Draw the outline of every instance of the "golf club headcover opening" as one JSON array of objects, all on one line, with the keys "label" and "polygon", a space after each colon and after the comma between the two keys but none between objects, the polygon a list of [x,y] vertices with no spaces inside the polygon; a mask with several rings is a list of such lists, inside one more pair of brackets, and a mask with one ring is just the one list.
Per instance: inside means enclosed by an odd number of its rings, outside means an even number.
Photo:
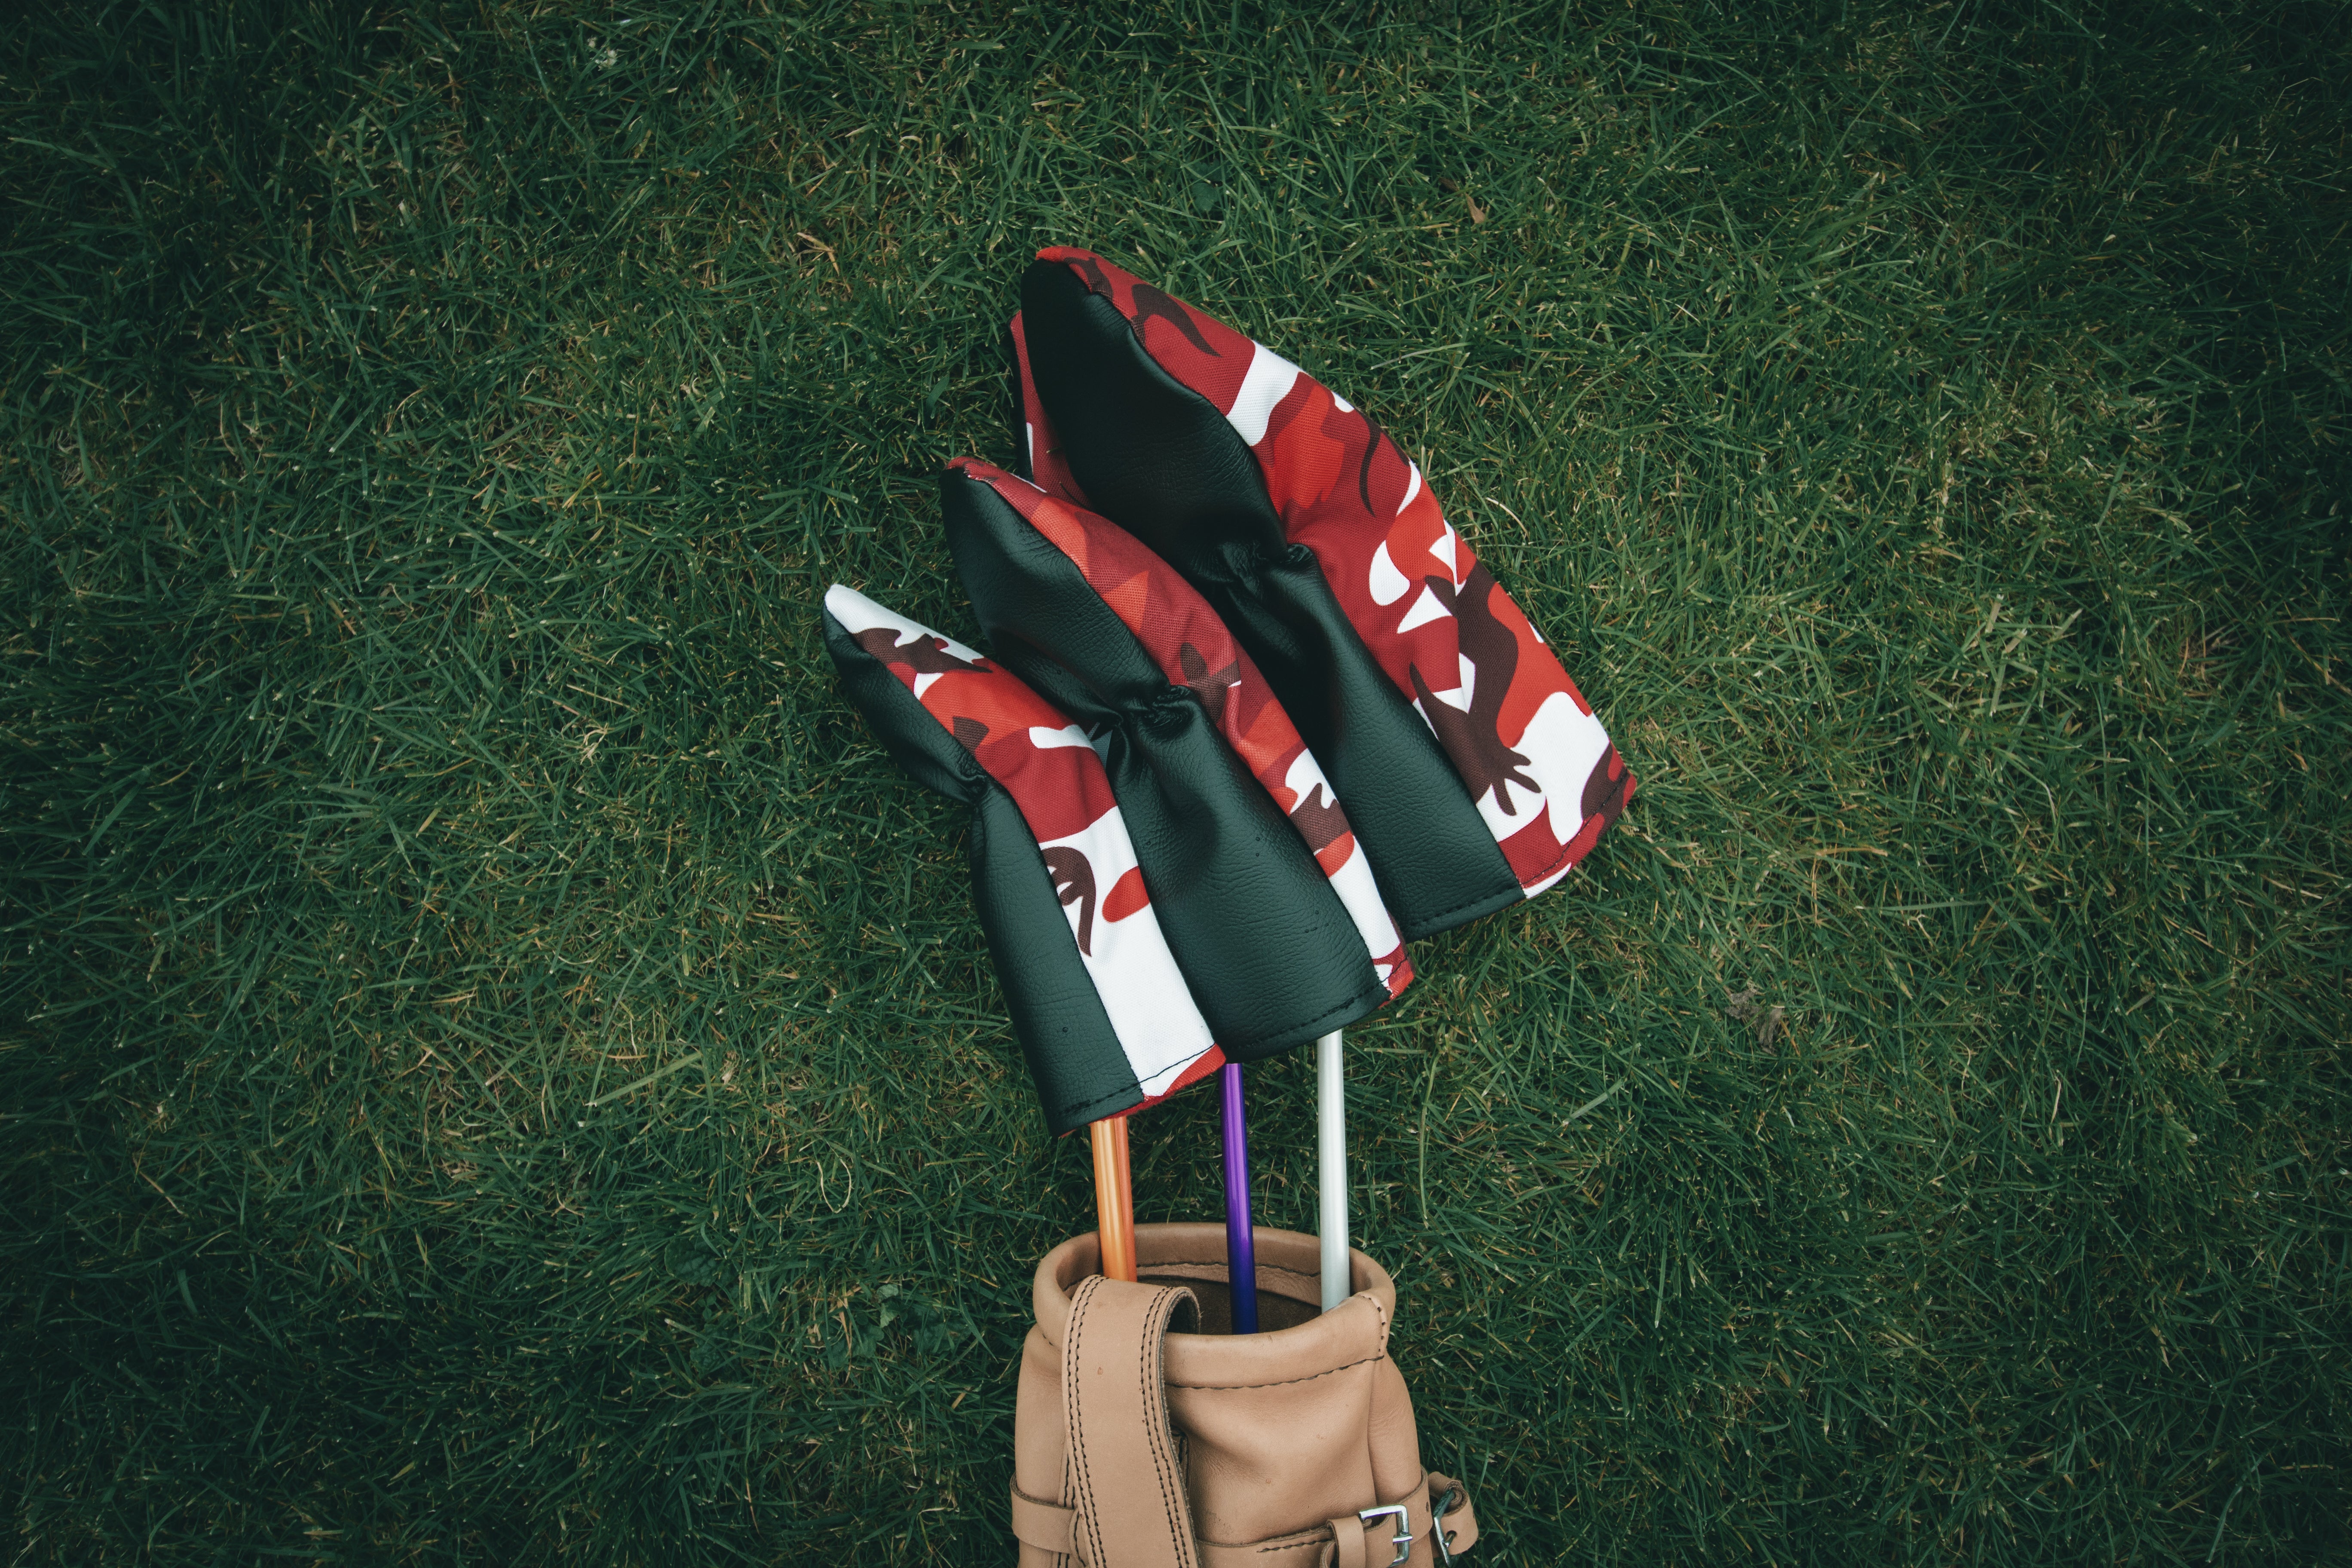
[{"label": "golf club headcover opening", "polygon": [[990,465],[961,458],[941,477],[949,543],[996,656],[1095,736],[1170,944],[1228,1059],[1244,1062],[1292,1048],[1362,1017],[1404,989],[1412,970],[1345,811],[1266,681],[1194,589],[1129,533]]},{"label": "golf club headcover opening", "polygon": [[1013,331],[1030,471],[1046,493],[1111,517],[1190,580],[1253,657],[1343,797],[1387,903],[1407,936],[1429,935],[1547,889],[1586,854],[1632,795],[1635,782],[1551,649],[1443,516],[1419,469],[1365,414],[1263,345],[1087,251],[1050,247],[1027,270]]},{"label": "golf club headcover opening", "polygon": [[968,648],[836,583],[823,607],[824,638],[848,693],[885,746],[917,782],[972,809],[969,858],[977,910],[1049,1128],[1057,1134],[1149,1104],[1213,1073],[1224,1060],[1165,940],[1101,760],[1073,721],[1011,673]]}]

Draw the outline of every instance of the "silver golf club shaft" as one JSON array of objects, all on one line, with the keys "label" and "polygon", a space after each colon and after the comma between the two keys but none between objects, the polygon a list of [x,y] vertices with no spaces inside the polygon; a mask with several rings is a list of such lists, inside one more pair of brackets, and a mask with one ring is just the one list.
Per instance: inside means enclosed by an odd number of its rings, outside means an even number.
[{"label": "silver golf club shaft", "polygon": [[1351,1294],[1349,1254],[1348,1185],[1341,1034],[1335,1030],[1317,1041],[1319,1256],[1322,1308],[1328,1311]]}]

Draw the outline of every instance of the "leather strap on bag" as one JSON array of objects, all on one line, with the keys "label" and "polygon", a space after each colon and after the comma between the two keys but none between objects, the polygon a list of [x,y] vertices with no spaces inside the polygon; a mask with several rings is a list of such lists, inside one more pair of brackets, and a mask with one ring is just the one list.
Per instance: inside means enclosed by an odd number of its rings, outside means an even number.
[{"label": "leather strap on bag", "polygon": [[1197,1300],[1189,1289],[1142,1285],[1095,1276],[1085,1279],[1073,1292],[1061,1363],[1061,1391],[1070,1450],[1066,1491],[1074,1508],[1072,1543],[1080,1561],[1093,1568],[1200,1568],[1186,1479],[1168,1412],[1163,1369],[1164,1336],[1178,1311],[1198,1312]]},{"label": "leather strap on bag", "polygon": [[[1317,1528],[1264,1541],[1243,1543],[1200,1542],[1202,1568],[1388,1568],[1398,1563],[1445,1564],[1461,1557],[1475,1543],[1479,1531],[1465,1489],[1451,1479],[1432,1472],[1413,1492],[1365,1514],[1340,1516]],[[1398,1547],[1399,1523],[1391,1509],[1403,1510],[1402,1532],[1410,1538],[1406,1547]],[[1441,1519],[1433,1511],[1442,1505],[1446,1510]]]},{"label": "leather strap on bag", "polygon": [[1030,1496],[1014,1486],[1011,1492],[1011,1529],[1016,1540],[1055,1556],[1075,1555],[1075,1510]]},{"label": "leather strap on bag", "polygon": [[[1237,1544],[1199,1542],[1201,1568],[1382,1568],[1393,1560],[1393,1536],[1366,1531],[1360,1517],[1332,1521],[1322,1528],[1269,1541]],[[1466,1553],[1478,1539],[1477,1521],[1465,1489],[1449,1478],[1431,1472],[1423,1489],[1398,1503],[1408,1510],[1408,1527],[1414,1537],[1429,1540],[1428,1558],[1441,1565]],[[1076,1510],[1025,1495],[1016,1488],[1012,1490],[1011,1522],[1016,1539],[1047,1553],[1075,1555]],[[1439,1506],[1447,1510],[1441,1517],[1433,1513]]]},{"label": "leather strap on bag", "polygon": [[[1333,1496],[1328,1456],[1294,1476],[1284,1470],[1289,1450],[1261,1454],[1243,1480],[1277,1493],[1231,1518],[1241,1529],[1292,1526],[1286,1531],[1240,1542],[1198,1539],[1188,1461],[1220,1453],[1218,1435],[1235,1425],[1234,1412],[1197,1402],[1221,1386],[1260,1391],[1285,1386],[1264,1367],[1203,1380],[1200,1365],[1221,1365],[1229,1342],[1189,1337],[1173,1349],[1185,1373],[1176,1398],[1192,1432],[1179,1432],[1170,1405],[1168,1333],[1199,1312],[1192,1292],[1180,1285],[1129,1284],[1089,1273],[1094,1255],[1063,1257],[1068,1244],[1040,1265],[1038,1321],[1024,1353],[1019,1418],[1024,1435],[1019,1480],[1010,1489],[1010,1521],[1025,1563],[1072,1568],[1446,1568],[1475,1544],[1480,1530],[1464,1487],[1449,1478],[1423,1470],[1412,1452],[1383,1438],[1412,1435],[1409,1417],[1374,1413],[1369,1431],[1374,1472],[1363,1510],[1307,1524],[1325,1509],[1351,1501],[1352,1484]],[[1297,1382],[1312,1385],[1335,1364],[1344,1373],[1367,1346],[1302,1340],[1285,1347],[1273,1337],[1231,1343],[1234,1353],[1282,1350]],[[1253,1401],[1241,1421],[1255,1433],[1268,1422],[1315,1418],[1319,1405],[1280,1398]],[[1311,1264],[1314,1237],[1262,1231],[1261,1244],[1286,1245]],[[1223,1250],[1223,1231],[1204,1225],[1191,1240],[1205,1252]],[[1383,1474],[1392,1485],[1402,1473],[1416,1478],[1391,1498],[1373,1492]],[[1163,1247],[1179,1226],[1145,1227]],[[1386,1276],[1359,1254],[1359,1262],[1386,1289]],[[1394,1402],[1403,1410],[1404,1391],[1391,1369]],[[1225,1473],[1211,1468],[1202,1484],[1220,1485]],[[1296,1508],[1310,1493],[1320,1506]],[[1384,1342],[1387,1313],[1377,1313]]]}]

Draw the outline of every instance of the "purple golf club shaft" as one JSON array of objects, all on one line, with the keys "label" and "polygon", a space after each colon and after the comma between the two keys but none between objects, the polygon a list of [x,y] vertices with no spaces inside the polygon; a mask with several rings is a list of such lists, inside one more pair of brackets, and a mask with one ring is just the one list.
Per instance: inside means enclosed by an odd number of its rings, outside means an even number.
[{"label": "purple golf club shaft", "polygon": [[1230,1062],[1220,1068],[1223,1169],[1229,1272],[1234,1333],[1257,1332],[1258,1320],[1251,1205],[1248,1143],[1244,1103],[1242,1068]]}]

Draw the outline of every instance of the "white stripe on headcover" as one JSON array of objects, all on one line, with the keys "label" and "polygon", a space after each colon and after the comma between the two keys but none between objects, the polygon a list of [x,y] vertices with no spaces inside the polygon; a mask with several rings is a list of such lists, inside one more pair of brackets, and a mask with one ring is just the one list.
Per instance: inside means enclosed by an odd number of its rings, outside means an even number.
[{"label": "white stripe on headcover", "polygon": [[1383,541],[1375,550],[1368,573],[1368,590],[1376,604],[1384,606],[1393,604],[1409,591],[1413,584],[1396,567],[1388,552],[1387,542]]},{"label": "white stripe on headcover", "polygon": [[1454,581],[1459,586],[1455,551],[1457,536],[1449,523],[1429,548],[1429,553],[1444,564],[1449,580]]},{"label": "white stripe on headcover", "polygon": [[1261,345],[1254,343],[1251,362],[1231,411],[1224,416],[1250,447],[1255,447],[1264,439],[1271,413],[1291,389],[1302,373],[1299,368]]},{"label": "white stripe on headcover", "polygon": [[[966,662],[978,661],[982,655],[928,627],[899,616],[839,583],[828,588],[824,604],[833,616],[853,633],[884,626],[897,633],[896,646],[902,647],[912,641],[937,637],[949,654]],[[938,673],[918,673],[911,687],[919,702],[930,686],[941,678]]]},{"label": "white stripe on headcover", "polygon": [[[1339,868],[1326,874],[1373,959],[1385,959],[1401,945],[1401,940],[1377,888],[1359,838]],[[1284,785],[1303,802],[1337,800],[1313,752],[1302,750],[1287,768]]]},{"label": "white stripe on headcover", "polygon": [[1428,587],[1424,586],[1421,595],[1396,628],[1399,633],[1409,632],[1421,626],[1450,616],[1453,613],[1445,608]]},{"label": "white stripe on headcover", "polygon": [[1116,805],[1078,832],[1040,846],[1041,849],[1068,847],[1085,858],[1094,883],[1094,900],[1066,903],[1063,909],[1075,941],[1086,914],[1093,916],[1080,956],[1108,1017],[1129,1065],[1147,1095],[1161,1092],[1214,1044],[1209,1027],[1192,998],[1150,903],[1119,921],[1108,920],[1104,908],[1117,884],[1139,863],[1120,814]]},{"label": "white stripe on headcover", "polygon": [[950,655],[968,662],[980,660],[982,656],[940,633],[889,610],[844,584],[836,583],[828,587],[824,602],[826,610],[852,633],[887,626],[898,633],[896,645],[902,647],[918,638],[939,637]]},{"label": "white stripe on headcover", "polygon": [[1604,728],[1595,715],[1584,712],[1567,693],[1556,691],[1544,699],[1514,747],[1528,758],[1526,771],[1541,784],[1549,805],[1549,831],[1565,846],[1582,826],[1582,789],[1611,744]]},{"label": "white stripe on headcover", "polygon": [[[1584,713],[1565,692],[1555,692],[1545,698],[1517,740],[1507,742],[1524,757],[1524,773],[1538,785],[1534,793],[1520,785],[1510,786],[1511,810],[1505,810],[1496,787],[1487,788],[1475,805],[1498,845],[1532,824],[1539,811],[1546,814],[1548,832],[1563,847],[1572,839],[1582,825],[1582,788],[1610,744],[1605,731],[1595,716]],[[1530,897],[1543,889],[1526,889]]]},{"label": "white stripe on headcover", "polygon": [[[1122,878],[1139,864],[1121,816],[1115,805],[1075,834],[1040,845],[1039,849],[1066,847],[1084,857],[1095,887],[1093,900],[1062,907],[1075,943],[1087,916],[1087,944],[1078,948],[1081,961],[1107,1015],[1127,1064],[1146,1097],[1161,1093],[1214,1045],[1209,1027],[1191,995],[1149,902],[1119,921],[1108,920],[1103,907]],[[885,627],[896,633],[896,646],[937,637],[950,655],[968,662],[981,659],[978,653],[879,605],[843,584],[834,584],[823,602],[835,619],[853,633]],[[1033,726],[1024,732],[1030,744],[1041,751],[1063,748],[1094,752],[1096,746],[1076,724],[1056,731]],[[918,676],[916,696],[939,678]]]},{"label": "white stripe on headcover", "polygon": [[[1402,943],[1382,900],[1360,841],[1352,849],[1349,858],[1328,879],[1356,926],[1370,957],[1377,961],[1388,959]],[[1384,984],[1388,974],[1383,969],[1381,975]]]}]

